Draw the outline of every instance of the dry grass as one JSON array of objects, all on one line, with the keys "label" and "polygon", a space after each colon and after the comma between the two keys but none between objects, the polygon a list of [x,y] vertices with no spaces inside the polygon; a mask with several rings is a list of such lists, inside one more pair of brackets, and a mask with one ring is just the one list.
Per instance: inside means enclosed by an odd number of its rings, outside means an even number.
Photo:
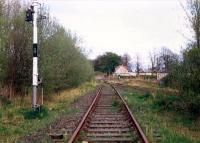
[{"label": "dry grass", "polygon": [[[96,88],[97,84],[96,82],[87,82],[89,83],[85,83],[80,86],[76,88],[68,89],[63,91],[58,95],[52,95],[52,96],[51,100],[45,100],[43,105],[49,109],[49,113],[47,118],[42,119],[26,120],[20,112],[20,110],[25,109],[30,109],[31,107],[31,95],[23,97],[19,97],[15,98],[12,99],[12,104],[4,106],[0,109],[0,142],[2,141],[1,140],[9,142],[13,142],[16,139],[22,136],[32,133],[36,132],[38,129],[43,128],[47,125],[51,123],[55,120],[66,111],[66,113],[70,112],[70,103],[71,103],[78,99],[79,97]],[[53,109],[55,110],[50,110]]]},{"label": "dry grass", "polygon": [[[134,113],[138,116],[138,119],[140,122],[144,127],[144,129],[148,136],[151,141],[153,142],[156,140],[153,136],[153,129],[158,128],[160,133],[162,137],[162,141],[160,142],[166,143],[164,142],[169,143],[180,142],[189,143],[193,142],[198,143],[200,142],[200,118],[196,120],[194,120],[188,115],[175,112],[162,110],[162,111],[152,108],[154,98],[144,99],[140,98],[140,96],[143,96],[145,92],[150,92],[154,96],[158,95],[156,93],[158,92],[163,94],[172,95],[177,94],[178,91],[177,91],[173,89],[165,88],[161,88],[156,84],[158,83],[148,83],[148,82],[135,79],[132,80],[128,80],[122,81],[119,82],[133,88],[135,91],[135,95],[134,93],[126,94],[128,95],[124,97],[130,104],[133,109]],[[142,91],[143,92],[138,92],[138,91]]]},{"label": "dry grass", "polygon": [[116,80],[112,80],[111,82],[125,85],[127,86],[134,87],[134,88],[144,92],[150,92],[154,94],[155,93],[160,92],[168,94],[177,94],[179,93],[178,90],[169,88],[164,88],[160,87],[158,81],[154,80],[149,80],[151,79],[146,80],[142,78],[134,78],[132,79],[126,79]]},{"label": "dry grass", "polygon": [[137,92],[126,92],[125,94],[124,92],[125,98],[129,104],[130,108],[132,109],[135,116],[139,122],[145,132],[145,133],[150,141],[151,142],[156,142],[157,138],[154,132],[156,131],[161,136],[161,140],[158,142],[165,143],[174,143],[178,142],[185,143],[199,143],[200,141],[200,128],[198,122],[199,121],[192,121],[188,118],[177,113],[164,111],[162,112],[152,109],[152,102],[150,98],[145,100],[141,98],[142,94]]},{"label": "dry grass", "polygon": [[92,89],[90,88],[95,89],[93,88],[97,86],[97,83],[93,81],[92,83],[86,83],[82,85],[78,88],[74,88],[65,90],[63,91],[58,95],[53,96],[51,100],[49,101],[44,101],[44,103],[47,107],[51,109],[52,108],[53,108],[58,105],[55,103],[64,103],[62,102],[69,103],[75,101],[75,100],[86,93]]}]

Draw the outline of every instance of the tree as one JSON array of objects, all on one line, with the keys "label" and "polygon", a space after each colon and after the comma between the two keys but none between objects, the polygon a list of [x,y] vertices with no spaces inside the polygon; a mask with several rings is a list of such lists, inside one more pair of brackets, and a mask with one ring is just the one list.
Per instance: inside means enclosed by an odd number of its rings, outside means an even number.
[{"label": "tree", "polygon": [[158,58],[155,52],[150,52],[149,55],[151,63],[151,68],[150,68],[152,73],[158,72],[157,71],[157,66],[156,68],[157,64],[157,60]]},{"label": "tree", "polygon": [[129,66],[131,58],[129,55],[130,54],[125,53],[122,57],[122,64],[127,67]]},{"label": "tree", "polygon": [[191,48],[193,49],[188,49],[184,51],[183,56],[182,68],[184,72],[184,76],[183,77],[184,83],[182,85],[182,89],[188,92],[192,92],[191,91],[198,94],[200,93],[200,65],[200,49],[196,47]]},{"label": "tree", "polygon": [[199,49],[200,47],[200,0],[188,0],[187,3],[187,9],[186,9],[183,7],[184,8],[189,21],[192,29],[194,31],[194,35],[195,39],[194,43]]},{"label": "tree", "polygon": [[200,0],[188,0],[187,4],[188,8],[186,12],[187,15],[192,28],[194,32],[195,37],[194,41],[192,41],[188,44],[186,49],[182,52],[181,59],[179,58],[171,52],[168,49],[167,53],[163,56],[161,56],[164,61],[165,66],[167,70],[168,74],[163,80],[163,83],[168,86],[178,89],[180,91],[180,95],[182,96],[180,101],[181,105],[184,105],[184,108],[181,107],[181,111],[183,110],[188,112],[192,115],[194,116],[194,115],[198,117],[200,114],[200,99],[199,101],[200,95],[200,63]]},{"label": "tree", "polygon": [[136,59],[136,72],[138,76],[139,74],[140,73],[142,69],[141,70],[141,65],[139,56],[137,54]]},{"label": "tree", "polygon": [[[24,13],[21,6],[19,1],[13,1],[3,4],[4,8],[2,12],[3,21],[1,24],[1,29],[2,33],[1,40],[1,44],[0,51],[2,55],[1,59],[1,72],[3,73],[1,76],[1,82],[5,82],[3,83],[8,86],[10,90],[14,90],[17,92],[23,92],[22,87],[26,85],[31,79],[31,67],[32,59],[30,58],[32,54],[31,49],[31,30],[29,26],[25,23],[24,18]],[[8,95],[11,97],[12,94]]]},{"label": "tree", "polygon": [[[41,22],[43,23],[39,23],[39,34],[38,38],[39,42],[39,73],[43,78],[44,90],[47,96],[51,92],[68,87],[76,86],[90,79],[93,74],[93,70],[91,64],[85,56],[77,46],[77,37],[73,36],[69,31],[67,31],[61,26],[57,23],[55,19],[50,18],[48,19]],[[0,82],[4,89],[8,88],[11,92],[4,96],[10,96],[15,94],[13,93],[19,93],[19,95],[23,95],[24,89],[31,87],[32,73],[32,24],[25,22],[25,10],[27,7],[21,4],[20,0],[10,1],[3,3],[3,1],[0,2],[0,68]],[[48,15],[48,11],[44,8],[41,13],[47,13],[44,15]]]},{"label": "tree", "polygon": [[158,57],[157,58],[157,71],[164,72],[162,71],[167,72],[168,72],[172,69],[170,68],[172,63],[178,61],[179,59],[178,55],[172,52],[170,49],[164,47],[160,50],[162,51],[160,52]]},{"label": "tree", "polygon": [[94,62],[94,67],[95,71],[100,71],[106,73],[108,74],[106,75],[108,75],[114,72],[116,66],[120,65],[122,63],[121,58],[122,57],[116,54],[111,52],[108,52],[102,55],[97,57]]},{"label": "tree", "polygon": [[164,80],[165,84],[172,87],[178,88],[183,93],[187,93],[191,92],[192,93],[199,94],[200,92],[200,73],[200,69],[199,67],[200,61],[199,62],[200,57],[200,1],[198,0],[188,0],[187,5],[187,9],[184,8],[188,17],[188,19],[191,25],[191,27],[194,32],[195,37],[194,41],[193,41],[187,45],[189,47],[183,51],[182,56],[182,60],[181,60],[174,54],[168,50],[167,49],[167,54],[162,54],[162,58],[165,62],[164,61],[165,66],[167,69],[168,75]]}]

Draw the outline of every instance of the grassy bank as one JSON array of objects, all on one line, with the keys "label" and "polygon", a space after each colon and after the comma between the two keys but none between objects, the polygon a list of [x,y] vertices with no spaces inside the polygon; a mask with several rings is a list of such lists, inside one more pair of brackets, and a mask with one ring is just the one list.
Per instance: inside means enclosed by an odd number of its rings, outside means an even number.
[{"label": "grassy bank", "polygon": [[198,118],[194,118],[189,114],[183,114],[172,110],[170,111],[163,109],[159,108],[157,105],[156,99],[150,93],[146,94],[141,93],[134,91],[128,91],[123,93],[123,94],[125,98],[132,110],[137,119],[151,142],[172,143],[199,143],[200,141],[200,124]]},{"label": "grassy bank", "polygon": [[73,108],[72,110],[69,105],[75,101],[81,96],[92,90],[96,89],[96,83],[94,82],[88,82],[76,88],[70,89],[63,91],[58,95],[52,96],[51,100],[45,101],[44,102],[44,107],[39,116],[37,114],[37,118],[33,119],[32,118],[33,115],[30,109],[31,102],[31,96],[29,96],[21,98],[17,98],[10,102],[9,102],[1,107],[0,112],[0,120],[1,118],[0,127],[0,142],[12,142],[16,140],[18,138],[27,135],[31,134],[42,128],[46,127],[49,124],[56,120],[59,116],[69,114],[76,112]]},{"label": "grassy bank", "polygon": [[139,91],[148,92],[156,93],[158,91],[162,91],[163,93],[170,94],[178,94],[178,90],[170,88],[166,88],[166,87],[164,88],[160,85],[159,85],[158,81],[149,79],[138,78],[135,78],[131,79],[123,79],[119,80],[115,79],[111,80],[111,82],[117,84],[115,83],[121,84],[132,87],[135,89],[138,89]]}]

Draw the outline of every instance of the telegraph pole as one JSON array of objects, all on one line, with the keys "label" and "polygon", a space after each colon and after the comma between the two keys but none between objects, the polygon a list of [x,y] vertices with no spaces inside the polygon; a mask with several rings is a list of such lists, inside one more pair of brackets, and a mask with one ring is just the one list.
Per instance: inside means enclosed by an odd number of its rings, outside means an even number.
[{"label": "telegraph pole", "polygon": [[34,0],[33,3],[32,8],[33,6],[33,61],[32,78],[33,91],[32,100],[32,107],[34,108],[36,108],[40,105],[37,105],[37,96],[38,80],[38,30],[37,26],[38,14],[38,4],[36,0]]}]

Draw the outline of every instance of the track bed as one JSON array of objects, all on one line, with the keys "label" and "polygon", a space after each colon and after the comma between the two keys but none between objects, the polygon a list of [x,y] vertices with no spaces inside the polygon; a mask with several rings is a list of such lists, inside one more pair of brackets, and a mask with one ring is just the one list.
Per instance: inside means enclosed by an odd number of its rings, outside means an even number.
[{"label": "track bed", "polygon": [[[147,143],[149,141],[147,141],[145,136],[140,134],[140,131],[138,130],[136,125],[131,117],[131,116],[127,109],[124,101],[120,96],[118,92],[111,86],[110,85],[106,85],[100,89],[96,96],[96,97],[85,115],[74,133],[69,141],[69,143],[74,142],[83,142],[81,141],[90,142],[119,142],[138,143],[143,142]],[[142,138],[144,137],[145,139]]]}]

